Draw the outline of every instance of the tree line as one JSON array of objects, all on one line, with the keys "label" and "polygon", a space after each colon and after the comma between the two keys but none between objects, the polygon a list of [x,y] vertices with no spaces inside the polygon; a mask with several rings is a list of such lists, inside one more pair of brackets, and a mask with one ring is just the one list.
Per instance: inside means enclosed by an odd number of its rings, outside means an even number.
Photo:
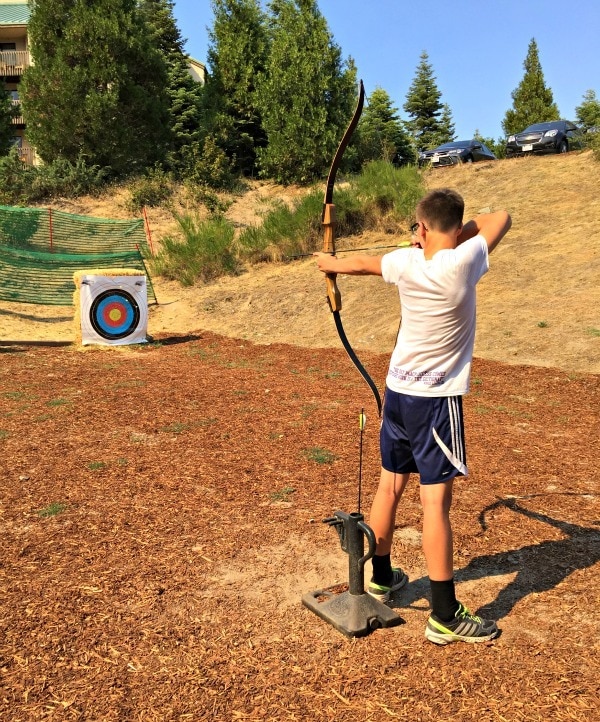
[{"label": "tree line", "polygon": [[[106,178],[121,178],[159,169],[174,178],[216,188],[228,188],[240,177],[266,177],[282,183],[309,183],[324,176],[356,102],[357,72],[352,58],[344,58],[315,0],[271,0],[264,11],[259,0],[212,0],[213,23],[209,32],[208,71],[204,86],[190,76],[183,40],[174,17],[172,0],[95,0],[94,4],[73,0],[32,3],[28,34],[33,63],[24,73],[20,90],[21,112],[26,120],[28,137],[45,165],[60,162],[100,168]],[[402,119],[384,88],[376,88],[371,94],[344,160],[348,171],[358,171],[370,160],[385,159],[396,165],[415,164],[419,152],[456,138],[450,106],[444,103],[427,53],[423,51],[403,107],[408,119]],[[560,118],[551,90],[545,84],[535,41],[531,41],[524,65],[525,73],[501,126],[506,135],[522,130],[528,123]],[[600,125],[600,103],[590,89],[577,109],[578,121],[586,128]],[[0,98],[0,156],[9,153],[13,108],[8,96]],[[483,139],[495,151],[502,155],[504,140]]]}]

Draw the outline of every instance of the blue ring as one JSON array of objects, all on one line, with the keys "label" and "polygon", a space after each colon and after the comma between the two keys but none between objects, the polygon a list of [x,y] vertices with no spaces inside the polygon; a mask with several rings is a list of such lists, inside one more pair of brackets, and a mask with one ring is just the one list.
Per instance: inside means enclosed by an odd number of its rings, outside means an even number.
[{"label": "blue ring", "polygon": [[[94,300],[89,311],[90,322],[95,332],[100,336],[108,340],[116,340],[124,338],[136,330],[140,319],[140,309],[132,295],[125,291],[112,289],[99,294]],[[116,302],[124,311],[124,319],[116,326],[107,325],[103,316],[106,307]]]}]

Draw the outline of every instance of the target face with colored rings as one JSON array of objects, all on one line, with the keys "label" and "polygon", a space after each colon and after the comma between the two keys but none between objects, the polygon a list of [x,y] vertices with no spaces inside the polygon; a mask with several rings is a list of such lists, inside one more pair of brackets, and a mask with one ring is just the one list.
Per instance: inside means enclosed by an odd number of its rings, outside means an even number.
[{"label": "target face with colored rings", "polygon": [[112,289],[103,292],[96,296],[91,305],[89,312],[89,320],[95,332],[100,336],[108,340],[113,340],[125,338],[137,329],[140,319],[140,308],[133,296],[129,292],[119,289]]}]

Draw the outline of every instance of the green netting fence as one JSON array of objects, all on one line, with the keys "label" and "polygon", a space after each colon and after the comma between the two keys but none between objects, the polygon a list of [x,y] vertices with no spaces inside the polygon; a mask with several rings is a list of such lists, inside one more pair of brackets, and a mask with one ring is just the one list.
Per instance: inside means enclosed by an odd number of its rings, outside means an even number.
[{"label": "green netting fence", "polygon": [[80,253],[89,254],[130,251],[138,247],[143,254],[149,254],[143,219],[123,220],[113,220],[73,214],[51,209],[0,206],[0,246],[15,248],[26,250],[74,254]]},{"label": "green netting fence", "polygon": [[157,302],[153,287],[140,252],[136,250],[127,252],[98,254],[61,254],[19,250],[0,247],[0,300],[15,302],[65,306],[72,305],[75,288],[73,277],[74,271],[116,268],[139,269],[147,274],[147,293],[149,301]]},{"label": "green netting fence", "polygon": [[127,268],[143,270],[147,277],[148,300],[156,303],[157,299],[144,260],[150,253],[146,237],[143,219],[115,220],[72,214],[51,209],[0,206],[0,300],[48,305],[72,305],[74,292],[73,273],[78,270],[109,268]]}]

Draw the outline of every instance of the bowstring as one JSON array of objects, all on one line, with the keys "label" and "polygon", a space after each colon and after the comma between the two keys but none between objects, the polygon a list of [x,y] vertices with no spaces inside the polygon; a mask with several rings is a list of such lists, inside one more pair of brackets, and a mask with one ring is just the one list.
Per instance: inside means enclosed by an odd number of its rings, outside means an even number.
[{"label": "bowstring", "polygon": [[360,431],[359,448],[359,460],[358,483],[358,500],[357,510],[360,515],[361,509],[362,476],[363,445],[364,431],[366,420],[366,416],[364,412],[364,408],[362,408],[359,417],[359,427]]}]

